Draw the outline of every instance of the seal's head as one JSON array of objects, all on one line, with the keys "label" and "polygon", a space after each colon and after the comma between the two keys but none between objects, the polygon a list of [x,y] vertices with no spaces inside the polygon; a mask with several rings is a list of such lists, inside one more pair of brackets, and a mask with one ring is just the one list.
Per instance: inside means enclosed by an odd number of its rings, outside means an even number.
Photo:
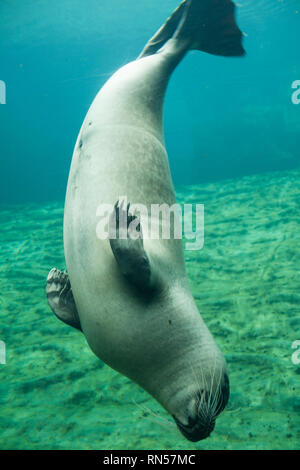
[{"label": "seal's head", "polygon": [[229,399],[229,382],[225,360],[216,346],[213,350],[206,350],[205,353],[197,363],[193,362],[190,366],[186,366],[178,372],[178,377],[173,377],[173,384],[170,380],[170,387],[173,393],[165,407],[172,416],[178,428],[185,438],[191,441],[196,442],[206,438],[210,435],[214,428],[217,416],[223,411]]},{"label": "seal's head", "polygon": [[223,373],[222,382],[216,386],[212,382],[210,391],[207,387],[197,391],[192,395],[188,395],[182,407],[181,411],[176,415],[172,415],[181,433],[189,440],[195,442],[207,438],[214,429],[216,417],[224,410],[229,398],[229,381],[227,373]]}]

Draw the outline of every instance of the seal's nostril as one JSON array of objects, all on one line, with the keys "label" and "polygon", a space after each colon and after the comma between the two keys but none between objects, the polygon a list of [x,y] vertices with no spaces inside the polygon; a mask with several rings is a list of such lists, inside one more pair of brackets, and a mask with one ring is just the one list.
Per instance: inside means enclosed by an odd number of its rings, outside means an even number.
[{"label": "seal's nostril", "polygon": [[193,420],[193,425],[190,425],[190,417],[189,419],[189,423],[187,426],[180,423],[180,421],[173,415],[174,420],[182,434],[190,441],[197,442],[208,437],[211,433],[214,428],[215,422],[213,419],[209,419],[203,422],[197,418],[195,422]]},{"label": "seal's nostril", "polygon": [[188,426],[190,427],[194,427],[196,425],[198,418],[197,414],[194,415],[196,416],[189,416],[188,419]]}]

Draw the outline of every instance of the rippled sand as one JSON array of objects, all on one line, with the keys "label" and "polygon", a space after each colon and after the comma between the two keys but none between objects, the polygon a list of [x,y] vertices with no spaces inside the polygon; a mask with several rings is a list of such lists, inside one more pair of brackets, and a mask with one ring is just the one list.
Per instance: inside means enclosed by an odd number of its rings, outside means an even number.
[{"label": "rippled sand", "polygon": [[63,203],[0,207],[1,234],[0,263],[0,340],[5,341],[7,349],[6,364],[0,364],[0,449],[297,449],[300,443],[300,400],[299,395],[300,367],[291,363],[292,342],[300,338],[300,170],[269,174],[210,184],[178,188],[178,201],[188,203],[203,203],[205,207],[205,243],[202,251],[185,251],[187,270],[192,290],[202,315],[227,359],[231,385],[231,397],[226,411],[222,413],[210,438],[195,444],[184,440],[163,409],[140,388],[99,361],[89,349],[82,334],[58,321],[48,307],[44,291],[45,279],[51,266],[64,267],[62,233]]}]

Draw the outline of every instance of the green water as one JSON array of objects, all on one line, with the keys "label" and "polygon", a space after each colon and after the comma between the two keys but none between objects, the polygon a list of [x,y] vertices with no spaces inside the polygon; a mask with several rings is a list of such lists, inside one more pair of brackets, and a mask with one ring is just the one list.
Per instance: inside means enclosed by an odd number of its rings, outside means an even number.
[{"label": "green water", "polygon": [[6,343],[6,364],[0,364],[0,449],[295,449],[300,447],[300,428],[299,367],[292,362],[292,342],[299,339],[299,308],[300,224],[299,215],[300,193],[300,170],[292,170],[208,184],[180,187],[177,192],[179,202],[205,204],[205,243],[202,251],[185,251],[187,272],[194,297],[205,321],[227,359],[231,386],[231,396],[227,408],[219,417],[214,431],[208,439],[195,443],[188,442],[180,434],[165,411],[143,390],[99,361],[90,350],[83,335],[57,320],[48,307],[45,295],[45,279],[52,266],[64,267],[62,233],[63,203],[17,205],[1,206],[0,297],[0,339]]}]

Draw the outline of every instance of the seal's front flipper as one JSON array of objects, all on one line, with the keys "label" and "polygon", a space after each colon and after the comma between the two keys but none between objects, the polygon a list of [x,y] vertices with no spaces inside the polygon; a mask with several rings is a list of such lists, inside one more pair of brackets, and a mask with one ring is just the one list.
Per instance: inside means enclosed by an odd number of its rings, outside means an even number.
[{"label": "seal's front flipper", "polygon": [[65,272],[53,268],[48,274],[46,286],[46,292],[49,305],[56,316],[65,323],[81,331],[81,327],[70,283],[68,276]]},{"label": "seal's front flipper", "polygon": [[123,202],[118,201],[115,205],[114,211],[112,213],[109,220],[109,235],[110,243],[113,253],[123,275],[133,284],[142,291],[150,291],[155,288],[154,274],[151,268],[150,261],[144,248],[143,243],[142,229],[139,217],[135,214],[129,212],[130,203],[124,209]]},{"label": "seal's front flipper", "polygon": [[181,42],[186,42],[189,49],[195,49],[215,55],[226,56],[241,56],[246,53],[242,45],[242,34],[236,23],[235,16],[235,4],[230,0],[186,0],[186,4],[182,18],[173,37]]}]

